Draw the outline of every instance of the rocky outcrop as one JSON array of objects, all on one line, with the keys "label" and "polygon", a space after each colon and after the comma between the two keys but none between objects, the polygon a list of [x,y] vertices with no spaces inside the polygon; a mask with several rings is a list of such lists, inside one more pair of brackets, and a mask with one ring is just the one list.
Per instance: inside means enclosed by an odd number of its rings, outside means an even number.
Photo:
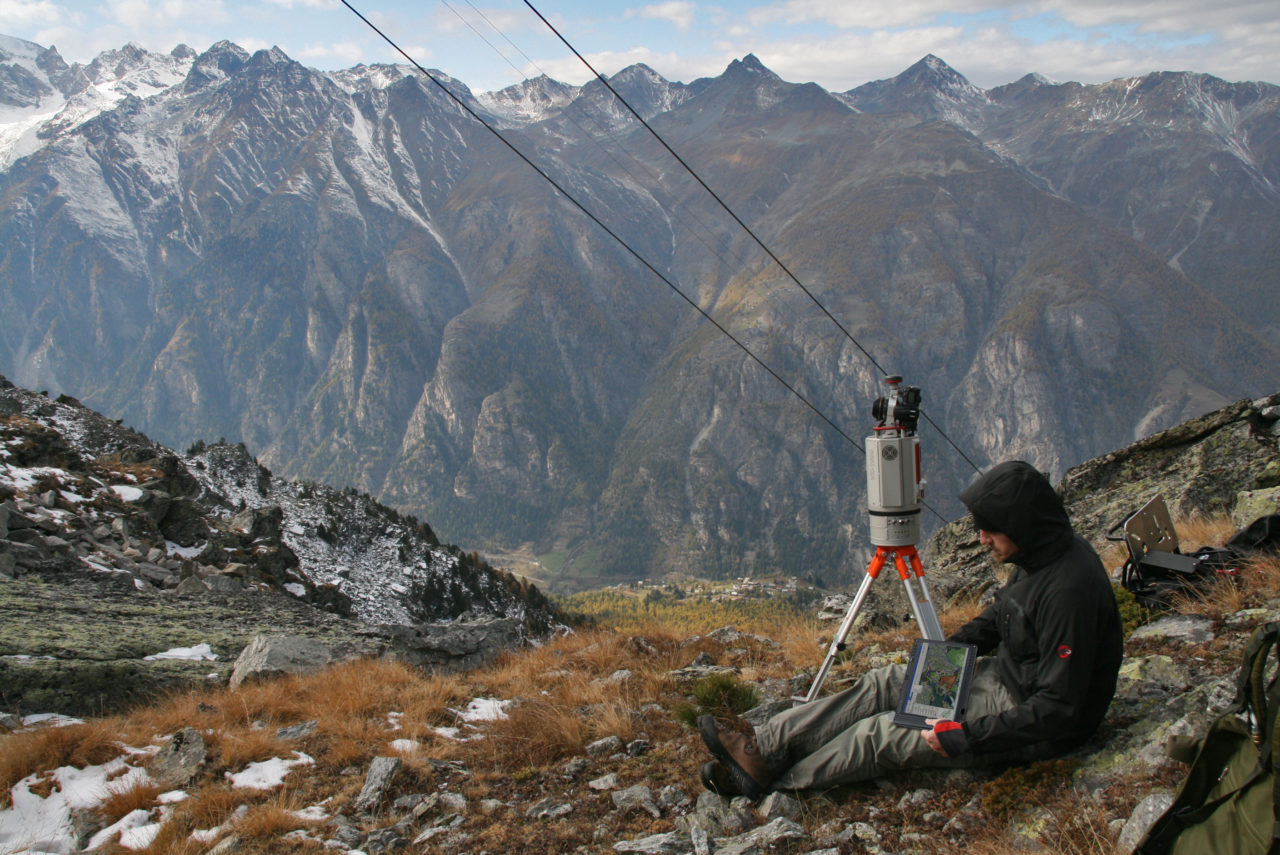
[{"label": "rocky outcrop", "polygon": [[99,712],[127,708],[168,689],[228,678],[231,664],[255,635],[270,633],[301,636],[341,657],[390,654],[439,669],[472,667],[551,629],[557,620],[537,589],[438,542],[430,528],[354,493],[275,479],[239,445],[200,446],[192,456],[179,455],[65,397],[53,401],[0,380],[0,613],[0,677],[4,703],[18,711]]},{"label": "rocky outcrop", "polygon": [[[1069,469],[1057,487],[1077,531],[1102,552],[1108,545],[1108,533],[1153,497],[1162,495],[1174,517],[1228,515],[1239,529],[1261,516],[1280,511],[1276,486],[1280,484],[1280,393],[1256,400],[1240,401]],[[993,584],[987,552],[980,544],[967,517],[943,527],[930,542],[924,554],[930,580],[935,584],[935,597],[944,602],[953,595],[973,596]],[[1181,544],[1189,553],[1202,546],[1219,544]],[[903,602],[894,600],[896,613],[902,613]]]}]

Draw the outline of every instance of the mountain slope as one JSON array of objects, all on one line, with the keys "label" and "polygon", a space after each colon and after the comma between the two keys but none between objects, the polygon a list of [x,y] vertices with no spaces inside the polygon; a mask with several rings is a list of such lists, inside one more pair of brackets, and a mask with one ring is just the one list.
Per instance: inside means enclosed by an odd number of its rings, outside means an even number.
[{"label": "mountain slope", "polygon": [[[195,58],[134,57],[119,70],[183,61],[185,78],[147,97],[132,97],[80,124],[50,125],[41,143],[0,175],[0,367],[28,387],[66,390],[174,445],[220,436],[242,441],[278,472],[360,490],[432,522],[451,539],[528,558],[580,584],[687,569],[710,575],[781,570],[834,581],[860,573],[866,562],[862,456],[673,292],[699,304],[857,441],[868,431],[883,369],[924,388],[926,410],[978,465],[1016,454],[1054,471],[1227,401],[1280,388],[1276,347],[1264,336],[1275,301],[1263,287],[1244,318],[1231,283],[1195,260],[1203,241],[1173,259],[1135,229],[1117,229],[1083,196],[1120,187],[1094,159],[1074,169],[1075,183],[1054,177],[1055,162],[1020,162],[1010,129],[1045,117],[1044,103],[1066,93],[1035,78],[984,93],[931,56],[897,79],[839,95],[782,80],[749,55],[715,78],[674,85],[643,66],[620,72],[612,82],[857,339],[847,338],[598,82],[577,89],[541,79],[504,93],[473,94],[460,81],[437,78],[559,184],[555,190],[432,83],[387,65],[321,75],[272,50],[251,55],[226,41]],[[932,525],[960,511],[952,498],[973,471],[929,426],[925,433]],[[1201,191],[1177,171],[1147,174],[1141,218],[1160,219],[1169,199]],[[643,264],[562,196],[568,192],[645,260]],[[1265,145],[1250,137],[1261,181],[1275,168]],[[1238,235],[1265,228],[1273,213],[1260,203]],[[1267,248],[1222,263],[1262,271]],[[1189,153],[1204,143],[1176,126],[1169,131]]]},{"label": "mountain slope", "polygon": [[849,104],[870,113],[905,110],[924,120],[942,118],[960,125],[1043,181],[1045,187],[1108,225],[1127,232],[1271,338],[1280,327],[1280,318],[1273,299],[1277,256],[1273,235],[1280,222],[1280,87],[1262,83],[1233,83],[1193,72],[1161,72],[1094,85],[1057,84],[1035,74],[983,93],[936,57],[928,57],[894,79],[867,84],[842,95]]},{"label": "mountain slope", "polygon": [[306,604],[370,624],[411,624],[484,615],[513,618],[535,633],[545,631],[554,619],[538,592],[438,541],[430,527],[403,516],[361,494],[276,478],[238,445],[201,443],[182,456],[64,396],[56,401],[0,381],[0,572],[7,577],[99,575],[149,595],[159,591],[208,596],[248,591],[286,593]]}]

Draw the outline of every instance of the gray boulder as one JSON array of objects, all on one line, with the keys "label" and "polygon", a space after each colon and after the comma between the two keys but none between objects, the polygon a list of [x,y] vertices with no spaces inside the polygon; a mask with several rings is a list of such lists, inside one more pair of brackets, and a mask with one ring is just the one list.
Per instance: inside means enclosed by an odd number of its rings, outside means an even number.
[{"label": "gray boulder", "polygon": [[495,660],[500,653],[518,646],[523,641],[524,627],[519,620],[512,618],[485,618],[469,621],[427,623],[410,626],[402,625],[382,627],[389,637],[392,649],[408,663],[420,667],[451,670],[467,670],[485,665]]},{"label": "gray boulder", "polygon": [[256,635],[246,646],[236,661],[230,680],[231,687],[236,687],[248,680],[266,679],[286,675],[312,673],[336,662],[332,648],[326,643],[304,637],[279,635]]},{"label": "gray boulder", "polygon": [[194,778],[205,758],[206,746],[203,738],[199,732],[189,726],[183,728],[167,740],[156,755],[147,765],[147,773],[157,785],[165,789],[179,789],[185,786]]}]

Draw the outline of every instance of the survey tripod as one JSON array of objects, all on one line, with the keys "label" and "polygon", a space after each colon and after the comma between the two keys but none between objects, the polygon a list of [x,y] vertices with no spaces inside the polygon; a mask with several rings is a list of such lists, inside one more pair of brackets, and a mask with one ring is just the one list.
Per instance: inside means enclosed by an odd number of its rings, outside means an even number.
[{"label": "survey tripod", "polygon": [[920,505],[923,493],[919,439],[916,432],[921,394],[917,387],[901,387],[901,376],[886,377],[889,393],[875,402],[872,414],[879,422],[866,441],[867,496],[870,519],[870,539],[876,550],[846,615],[833,639],[823,663],[806,695],[792,697],[795,702],[806,703],[816,699],[831,668],[841,652],[873,583],[891,558],[905,587],[915,620],[924,639],[943,640],[943,635],[916,548],[920,533]]}]

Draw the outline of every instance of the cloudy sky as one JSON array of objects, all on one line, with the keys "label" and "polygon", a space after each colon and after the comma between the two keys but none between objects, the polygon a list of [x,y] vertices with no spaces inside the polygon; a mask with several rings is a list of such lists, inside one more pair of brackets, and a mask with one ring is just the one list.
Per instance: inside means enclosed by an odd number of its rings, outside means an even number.
[{"label": "cloudy sky", "polygon": [[[1031,0],[728,0],[711,3],[674,0],[649,4],[606,0],[529,0],[597,70],[609,74],[635,62],[645,62],[669,80],[687,81],[720,73],[731,60],[753,53],[788,82],[816,82],[831,91],[844,91],[865,82],[893,76],[927,54],[935,53],[979,86],[988,87],[1010,82],[1034,70],[1058,81],[1096,82],[1160,70],[1194,70],[1233,80],[1280,81],[1280,4],[1273,0]],[[66,60],[87,62],[100,51],[135,42],[150,50],[167,52],[181,42],[201,50],[225,38],[251,51],[275,45],[306,65],[326,70],[402,59],[338,0],[0,0],[0,33],[56,47]],[[520,0],[347,0],[421,64],[446,71],[478,91],[496,89],[540,73],[579,84],[591,74]]]}]

